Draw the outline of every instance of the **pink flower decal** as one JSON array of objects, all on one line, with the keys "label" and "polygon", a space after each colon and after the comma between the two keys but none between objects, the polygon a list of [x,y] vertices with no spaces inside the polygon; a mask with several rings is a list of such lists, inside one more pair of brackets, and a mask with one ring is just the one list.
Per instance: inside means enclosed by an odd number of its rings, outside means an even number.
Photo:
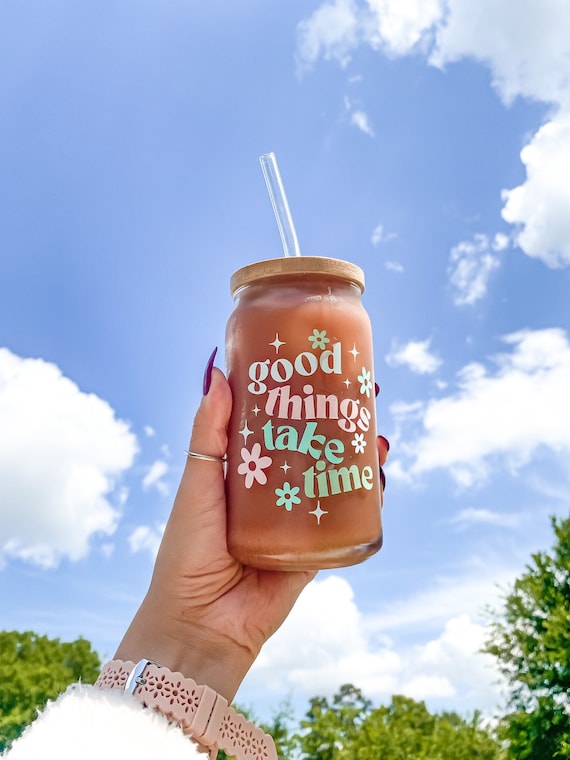
[{"label": "pink flower decal", "polygon": [[238,466],[237,470],[239,474],[245,475],[245,487],[249,489],[252,487],[254,480],[263,485],[267,483],[267,477],[263,470],[272,464],[272,459],[268,456],[261,456],[261,444],[258,442],[253,445],[250,452],[246,447],[241,448],[242,463]]}]

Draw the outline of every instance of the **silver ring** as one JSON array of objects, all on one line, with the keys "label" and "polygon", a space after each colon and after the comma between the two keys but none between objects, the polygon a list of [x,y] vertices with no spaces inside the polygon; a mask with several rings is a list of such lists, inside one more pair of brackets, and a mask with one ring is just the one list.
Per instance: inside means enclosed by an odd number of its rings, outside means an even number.
[{"label": "silver ring", "polygon": [[226,456],[220,457],[203,454],[187,450],[183,453],[189,458],[201,459],[203,460],[217,462],[222,463],[226,461]]}]

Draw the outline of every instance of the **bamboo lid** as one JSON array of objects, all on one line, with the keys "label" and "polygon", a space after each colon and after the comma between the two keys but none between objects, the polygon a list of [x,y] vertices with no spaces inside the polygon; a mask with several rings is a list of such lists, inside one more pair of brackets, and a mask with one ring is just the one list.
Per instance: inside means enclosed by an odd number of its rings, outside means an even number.
[{"label": "bamboo lid", "polygon": [[355,283],[363,293],[365,285],[365,279],[363,270],[355,264],[342,260],[324,257],[312,256],[296,256],[284,257],[259,261],[240,268],[232,274],[230,281],[230,289],[232,297],[238,289],[261,279],[269,279],[290,274],[320,274],[345,280]]}]

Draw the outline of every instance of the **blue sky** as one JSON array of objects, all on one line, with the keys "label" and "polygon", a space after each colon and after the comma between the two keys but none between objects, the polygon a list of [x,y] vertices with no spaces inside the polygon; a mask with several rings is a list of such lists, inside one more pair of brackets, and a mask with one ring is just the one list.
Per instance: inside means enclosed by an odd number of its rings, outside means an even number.
[{"label": "blue sky", "polygon": [[154,554],[180,475],[205,363],[214,345],[223,346],[231,272],[250,261],[281,255],[279,237],[257,159],[265,151],[277,153],[303,253],[351,259],[367,272],[365,300],[375,331],[379,429],[391,440],[382,551],[363,565],[318,575],[281,631],[269,642],[237,697],[262,715],[290,694],[298,706],[350,680],[378,702],[400,692],[439,708],[494,710],[501,697],[494,664],[477,653],[484,638],[485,604],[494,605],[534,552],[552,544],[549,515],[568,515],[570,435],[570,307],[570,75],[569,8],[564,1],[346,0],[282,3],[169,0],[40,3],[8,0],[0,7],[0,420],[0,625],[6,629],[31,629],[64,639],[89,637],[103,658],[110,657],[148,584]]}]

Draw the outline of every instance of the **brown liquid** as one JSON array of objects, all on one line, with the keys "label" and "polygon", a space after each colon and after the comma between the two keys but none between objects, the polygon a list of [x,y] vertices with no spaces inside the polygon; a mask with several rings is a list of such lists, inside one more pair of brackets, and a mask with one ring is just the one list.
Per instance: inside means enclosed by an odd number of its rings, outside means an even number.
[{"label": "brown liquid", "polygon": [[227,327],[227,367],[234,403],[229,432],[227,483],[228,511],[228,542],[231,553],[245,564],[271,569],[320,569],[358,563],[381,548],[382,536],[380,514],[381,495],[376,444],[375,405],[371,328],[357,285],[324,275],[287,275],[247,285],[239,292],[238,302]]}]

